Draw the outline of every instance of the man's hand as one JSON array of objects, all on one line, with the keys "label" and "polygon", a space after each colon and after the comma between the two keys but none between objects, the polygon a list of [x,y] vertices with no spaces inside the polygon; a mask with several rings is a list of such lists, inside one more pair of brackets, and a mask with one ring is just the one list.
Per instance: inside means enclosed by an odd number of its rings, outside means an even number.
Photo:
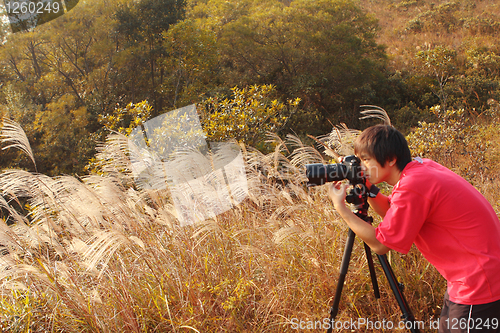
[{"label": "man's hand", "polygon": [[340,208],[345,207],[346,190],[349,185],[345,184],[341,182],[334,182],[332,183],[327,185],[328,193],[329,196],[332,201],[335,208],[337,210]]},{"label": "man's hand", "polygon": [[378,254],[384,254],[388,252],[389,248],[382,244],[376,237],[375,227],[356,216],[345,204],[346,190],[349,185],[339,182],[335,182],[331,184],[327,184],[328,194],[332,201],[335,209],[353,232],[367,244],[371,247],[372,250]]}]

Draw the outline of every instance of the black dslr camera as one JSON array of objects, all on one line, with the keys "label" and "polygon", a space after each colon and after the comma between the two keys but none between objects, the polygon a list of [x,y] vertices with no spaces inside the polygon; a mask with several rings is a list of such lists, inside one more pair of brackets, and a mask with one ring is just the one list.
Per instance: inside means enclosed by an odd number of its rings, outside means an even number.
[{"label": "black dslr camera", "polygon": [[307,186],[314,186],[323,185],[328,182],[340,181],[346,179],[350,182],[351,185],[361,184],[365,184],[365,179],[363,176],[361,168],[360,159],[354,155],[343,157],[341,163],[333,164],[323,164],[319,163],[306,165],[306,175],[308,179]]},{"label": "black dslr camera", "polygon": [[342,159],[341,163],[333,164],[323,164],[319,163],[306,165],[306,175],[308,179],[307,186],[316,186],[323,185],[328,182],[340,181],[347,179],[350,184],[354,186],[350,192],[346,197],[346,201],[355,205],[364,205],[366,201],[367,190],[366,189],[366,179],[363,175],[361,167],[361,161],[356,155],[349,155]]}]

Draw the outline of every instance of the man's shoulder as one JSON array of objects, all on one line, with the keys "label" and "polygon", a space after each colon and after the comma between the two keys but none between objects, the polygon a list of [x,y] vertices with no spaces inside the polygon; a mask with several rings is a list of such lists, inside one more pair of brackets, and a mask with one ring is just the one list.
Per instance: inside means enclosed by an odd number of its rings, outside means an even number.
[{"label": "man's shoulder", "polygon": [[430,159],[422,158],[418,158],[409,163],[402,173],[398,186],[399,189],[409,189],[414,192],[422,194],[426,196],[449,191],[472,191],[472,185],[459,175],[442,165]]},{"label": "man's shoulder", "polygon": [[421,182],[422,180],[433,176],[435,169],[439,170],[441,165],[429,159],[416,158],[405,167],[401,174],[400,182]]},{"label": "man's shoulder", "polygon": [[402,179],[406,178],[414,180],[416,177],[420,177],[431,178],[438,177],[443,174],[455,174],[451,170],[436,162],[430,159],[417,157],[413,161],[408,164],[402,172]]},{"label": "man's shoulder", "polygon": [[428,193],[434,191],[445,183],[450,181],[450,177],[454,178],[456,175],[450,170],[438,163],[432,160],[424,158],[416,158],[405,167],[401,174],[400,180],[394,189],[410,189],[415,192],[423,194],[424,193]]}]

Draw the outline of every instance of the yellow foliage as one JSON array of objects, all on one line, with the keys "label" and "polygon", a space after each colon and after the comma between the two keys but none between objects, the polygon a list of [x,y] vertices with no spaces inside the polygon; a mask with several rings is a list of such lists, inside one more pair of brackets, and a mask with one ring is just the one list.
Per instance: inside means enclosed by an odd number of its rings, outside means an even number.
[{"label": "yellow foliage", "polygon": [[150,116],[151,111],[152,107],[148,103],[147,101],[143,101],[136,104],[130,103],[124,108],[117,108],[112,114],[100,115],[98,119],[99,123],[111,130],[117,131],[123,134],[129,135],[135,127],[142,125]]},{"label": "yellow foliage", "polygon": [[436,155],[452,153],[456,147],[457,140],[459,140],[465,129],[464,110],[444,110],[438,105],[431,108],[431,112],[438,118],[438,122],[433,123],[419,122],[419,127],[407,137],[410,148],[414,155],[429,157]]},{"label": "yellow foliage", "polygon": [[471,182],[475,179],[480,179],[485,176],[492,177],[498,172],[497,168],[500,152],[495,147],[498,141],[497,137],[498,129],[497,120],[499,115],[493,104],[489,114],[484,114],[482,118],[466,118],[464,109],[454,110],[444,110],[439,106],[431,107],[431,111],[437,117],[437,121],[432,123],[424,122],[419,122],[419,127],[407,136],[408,143],[413,155],[430,158],[450,168]]},{"label": "yellow foliage", "polygon": [[236,87],[232,88],[233,97],[229,99],[210,98],[204,101],[201,105],[202,115],[202,121],[209,140],[214,141],[225,141],[232,139],[252,145],[256,145],[266,132],[272,131],[276,132],[285,124],[289,116],[298,106],[300,102],[300,97],[294,100],[290,100],[285,103],[273,98],[277,88],[273,85],[254,85],[246,88],[240,88]]}]

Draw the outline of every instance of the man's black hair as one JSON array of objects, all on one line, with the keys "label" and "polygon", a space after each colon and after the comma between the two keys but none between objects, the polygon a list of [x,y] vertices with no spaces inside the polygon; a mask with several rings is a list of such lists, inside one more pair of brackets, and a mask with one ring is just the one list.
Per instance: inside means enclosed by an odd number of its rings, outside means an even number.
[{"label": "man's black hair", "polygon": [[389,125],[375,125],[364,130],[356,139],[354,145],[355,154],[365,153],[372,157],[374,157],[381,166],[384,166],[386,162],[396,157],[396,165],[401,172],[412,159],[408,144],[403,134],[393,127]]}]

